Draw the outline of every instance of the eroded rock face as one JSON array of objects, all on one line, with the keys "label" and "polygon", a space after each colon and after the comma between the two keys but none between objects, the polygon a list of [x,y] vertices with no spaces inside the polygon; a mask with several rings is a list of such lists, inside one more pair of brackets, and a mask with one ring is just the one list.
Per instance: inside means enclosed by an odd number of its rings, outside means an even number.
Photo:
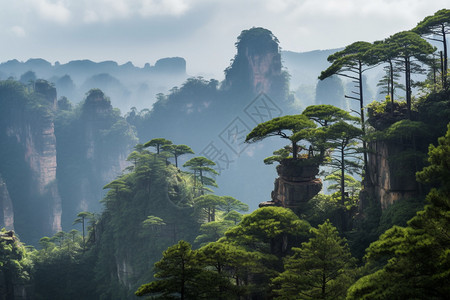
[{"label": "eroded rock face", "polygon": [[242,31],[236,44],[237,52],[230,67],[225,70],[226,75],[223,86],[228,89],[241,93],[249,93],[255,95],[264,93],[277,100],[282,100],[287,98],[285,87],[288,85],[288,79],[286,74],[282,68],[281,56],[277,38],[268,30],[260,27]]},{"label": "eroded rock face", "polygon": [[294,161],[286,160],[276,167],[279,176],[275,181],[275,186],[272,192],[272,201],[260,203],[259,207],[268,206],[280,206],[290,208],[298,215],[305,209],[306,203],[321,191],[322,187],[322,183],[321,179],[314,177],[318,174],[319,170],[318,166],[297,166]]},{"label": "eroded rock face", "polygon": [[5,156],[6,162],[2,162],[3,169],[0,181],[1,197],[0,203],[3,216],[0,227],[4,226],[9,229],[15,228],[21,235],[22,239],[29,243],[35,242],[44,235],[51,235],[61,230],[61,199],[56,182],[56,171],[57,167],[56,154],[56,142],[52,112],[56,107],[56,89],[45,81],[37,80],[34,89],[38,105],[27,98],[11,101],[8,97],[21,97],[16,91],[20,88],[14,82],[8,82],[2,86],[2,92],[8,96],[3,99],[4,106],[0,107],[5,113],[0,127]]},{"label": "eroded rock face", "polygon": [[14,212],[11,198],[10,197],[6,184],[0,174],[0,227],[5,228],[8,230],[14,230]]},{"label": "eroded rock face", "polygon": [[370,146],[373,151],[369,151],[369,163],[370,177],[375,195],[374,195],[376,199],[380,199],[382,209],[385,209],[399,199],[413,197],[418,194],[418,186],[414,175],[415,171],[412,166],[407,166],[403,165],[401,168],[399,163],[401,152],[405,150],[399,145],[389,144],[383,141],[371,142]]}]

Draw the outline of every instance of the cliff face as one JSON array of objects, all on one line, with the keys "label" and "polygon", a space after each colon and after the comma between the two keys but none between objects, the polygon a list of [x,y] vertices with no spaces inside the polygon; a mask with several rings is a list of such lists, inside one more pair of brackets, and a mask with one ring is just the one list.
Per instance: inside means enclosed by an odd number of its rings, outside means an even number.
[{"label": "cliff face", "polygon": [[14,216],[12,202],[6,184],[0,174],[0,227],[5,227],[7,231],[8,230],[14,230]]},{"label": "cliff face", "polygon": [[401,157],[401,153],[406,149],[400,144],[389,143],[385,141],[377,141],[370,144],[369,161],[370,179],[372,183],[374,195],[376,199],[380,199],[382,209],[385,209],[396,201],[403,198],[410,198],[418,195],[418,187],[414,175],[415,171],[410,164],[409,166],[400,163]]},{"label": "cliff face", "polygon": [[100,212],[101,208],[100,200],[103,196],[102,187],[116,177],[126,167],[126,156],[136,141],[133,130],[112,106],[110,102],[100,90],[92,90],[81,109],[63,111],[57,110],[56,89],[46,81],[38,80],[31,86],[26,86],[15,81],[0,81],[0,228],[14,229],[26,244],[35,244],[44,236],[50,236],[61,230],[70,231],[74,219],[80,211]]},{"label": "cliff face", "polygon": [[13,228],[19,232],[24,240],[35,242],[38,238],[61,230],[61,200],[56,183],[56,142],[52,115],[56,106],[56,90],[45,81],[36,81],[33,94],[27,94],[18,84],[11,82],[3,82],[1,97],[2,97],[1,106],[3,119],[0,127],[3,144],[1,171],[3,178],[0,183],[2,187],[2,198],[1,202],[3,214],[2,226]]},{"label": "cliff face", "polygon": [[90,90],[79,111],[71,111],[72,117],[59,120],[57,124],[58,172],[58,183],[64,206],[62,218],[63,228],[70,228],[77,214],[82,211],[99,212],[102,208],[100,201],[104,196],[102,187],[120,174],[127,165],[126,158],[132,147],[136,142],[134,132],[128,123],[114,111],[110,101],[101,90],[97,89]]},{"label": "cliff face", "polygon": [[230,67],[225,70],[226,76],[224,84],[225,87],[232,90],[248,92],[255,95],[263,92],[278,100],[286,99],[288,82],[287,74],[282,70],[281,55],[279,50],[278,41],[274,35],[269,30],[262,28],[252,28],[248,30],[244,30],[238,38],[237,47],[237,53]]}]

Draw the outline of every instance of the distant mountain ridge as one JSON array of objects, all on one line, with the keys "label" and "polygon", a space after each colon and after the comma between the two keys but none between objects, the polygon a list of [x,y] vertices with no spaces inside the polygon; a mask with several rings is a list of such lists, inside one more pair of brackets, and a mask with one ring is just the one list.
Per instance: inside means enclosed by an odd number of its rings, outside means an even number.
[{"label": "distant mountain ridge", "polygon": [[[75,60],[61,65],[58,61],[53,64],[41,58],[35,58],[22,62],[14,59],[0,64],[0,79],[4,80],[11,77],[18,80],[29,71],[33,72],[36,78],[47,80],[55,84],[59,96],[64,96],[77,103],[84,99],[86,92],[92,88],[99,88],[112,97],[111,102],[125,113],[133,106],[141,108],[150,107],[158,93],[165,93],[173,87],[182,83],[188,76],[186,72],[186,62],[184,58],[179,57],[161,58],[152,66],[148,63],[142,68],[135,66],[130,62],[121,65],[113,61],[94,62],[90,60]],[[64,79],[65,84],[61,84],[60,79]]]},{"label": "distant mountain ridge", "polygon": [[[0,81],[11,77],[19,80],[21,76],[30,71],[34,73],[36,79],[44,79],[54,83],[60,97],[65,96],[74,103],[78,103],[84,99],[86,93],[92,88],[99,88],[111,97],[112,105],[118,107],[125,115],[133,106],[139,109],[150,108],[155,101],[157,93],[166,93],[175,86],[180,86],[189,76],[186,70],[186,60],[181,57],[169,57],[158,59],[154,65],[146,64],[143,68],[135,66],[131,61],[121,65],[114,61],[106,61],[96,62],[87,59],[70,61],[64,64],[58,62],[52,63],[41,58],[31,58],[23,62],[15,59],[0,63]],[[321,71],[328,67],[327,57],[340,49],[329,49],[327,50],[317,50],[305,52],[280,51],[282,63],[289,74],[291,90],[295,90],[304,85],[312,86],[316,84]]]}]

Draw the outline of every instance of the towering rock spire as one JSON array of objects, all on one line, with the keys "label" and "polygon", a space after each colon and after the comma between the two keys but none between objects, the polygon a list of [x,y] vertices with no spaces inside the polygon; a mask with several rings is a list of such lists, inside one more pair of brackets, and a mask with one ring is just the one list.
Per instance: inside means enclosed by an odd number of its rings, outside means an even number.
[{"label": "towering rock spire", "polygon": [[239,92],[250,93],[254,95],[263,92],[274,98],[281,100],[287,98],[288,86],[288,75],[282,68],[281,57],[278,39],[273,35],[271,31],[260,27],[252,27],[254,28],[242,31],[237,40],[236,44],[237,52],[231,64],[225,71],[226,78],[224,84],[225,88]]}]

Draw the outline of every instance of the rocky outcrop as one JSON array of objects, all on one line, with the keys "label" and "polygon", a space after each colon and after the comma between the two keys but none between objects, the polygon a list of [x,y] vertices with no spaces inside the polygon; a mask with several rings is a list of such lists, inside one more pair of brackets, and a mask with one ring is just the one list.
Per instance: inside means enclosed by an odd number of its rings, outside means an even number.
[{"label": "rocky outcrop", "polygon": [[375,199],[379,199],[383,210],[396,201],[403,198],[410,198],[418,195],[418,186],[414,175],[415,171],[411,164],[407,165],[399,162],[405,148],[402,144],[383,141],[375,141],[370,143],[369,160],[370,179]]},{"label": "rocky outcrop", "polygon": [[6,230],[14,230],[14,212],[11,198],[10,197],[7,186],[0,174],[0,228],[6,228]]},{"label": "rocky outcrop", "polygon": [[58,183],[63,200],[64,208],[62,216],[62,224],[64,228],[70,228],[77,214],[82,211],[99,212],[102,208],[100,201],[104,195],[102,188],[109,182],[118,176],[127,165],[126,158],[132,147],[136,142],[134,132],[128,123],[114,111],[109,98],[99,89],[91,89],[87,94],[86,98],[81,106],[80,114],[66,122],[57,123],[58,173]]},{"label": "rocky outcrop", "polygon": [[286,88],[288,85],[288,79],[286,74],[282,69],[281,56],[277,38],[267,29],[254,27],[241,33],[236,44],[237,48],[237,53],[230,67],[225,70],[226,76],[223,86],[227,89],[230,89],[239,92],[249,93],[255,95],[264,93],[278,100],[287,99]]},{"label": "rocky outcrop", "polygon": [[2,87],[4,93],[12,99],[3,98],[2,107],[5,113],[0,127],[4,151],[16,150],[7,154],[7,159],[12,163],[2,162],[2,200],[3,222],[0,226],[14,227],[21,234],[22,239],[30,243],[36,242],[41,236],[53,234],[61,230],[61,200],[56,183],[56,142],[53,119],[52,115],[56,106],[56,89],[47,82],[42,80],[36,80],[34,87],[34,94],[30,97],[19,92],[23,87],[13,82],[6,82]]},{"label": "rocky outcrop", "polygon": [[322,188],[322,181],[316,177],[319,171],[319,167],[314,165],[299,165],[294,161],[290,160],[286,160],[276,167],[279,176],[275,181],[275,186],[271,196],[272,197],[272,201],[260,203],[259,207],[270,206],[280,206],[290,208],[299,216],[305,209],[308,201],[318,194]]},{"label": "rocky outcrop", "polygon": [[174,75],[185,75],[186,73],[186,62],[184,58],[180,57],[172,57],[170,58],[164,58],[157,60],[154,67],[155,71],[161,73],[161,74]]}]

